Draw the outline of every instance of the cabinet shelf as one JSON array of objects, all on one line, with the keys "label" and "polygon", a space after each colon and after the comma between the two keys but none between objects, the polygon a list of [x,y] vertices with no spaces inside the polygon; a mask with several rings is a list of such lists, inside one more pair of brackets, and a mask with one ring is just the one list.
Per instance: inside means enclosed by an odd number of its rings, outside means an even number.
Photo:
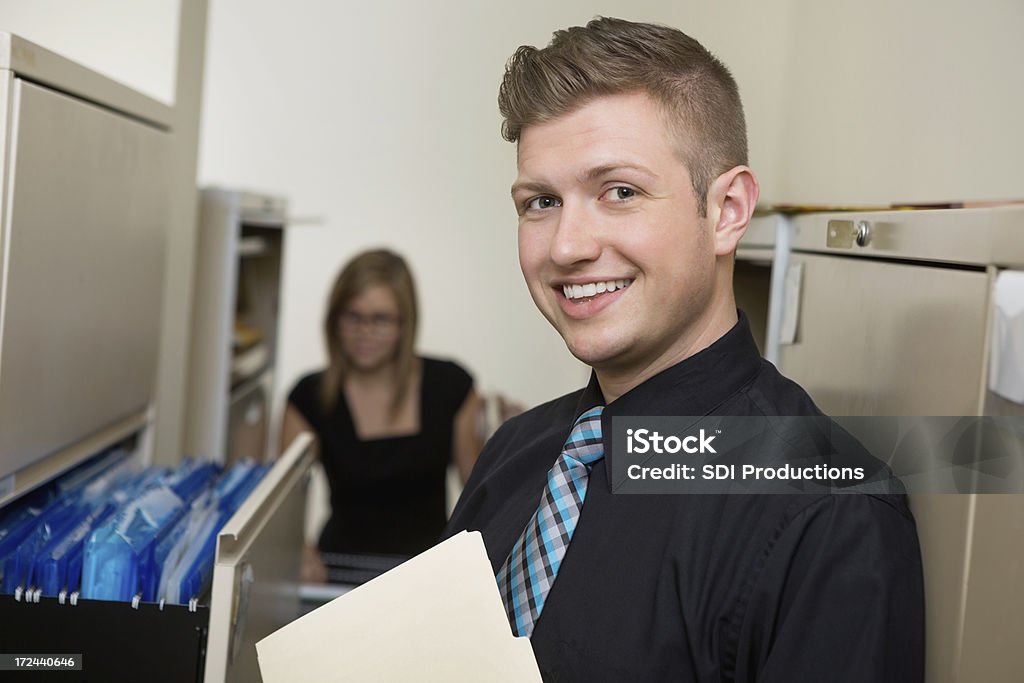
[{"label": "cabinet shelf", "polygon": [[250,258],[262,256],[268,253],[270,247],[265,239],[255,236],[247,236],[239,240],[237,253],[240,258]]},{"label": "cabinet shelf", "polygon": [[256,376],[269,366],[270,358],[266,344],[258,344],[246,350],[233,355],[231,363],[231,386],[236,387],[247,380]]}]

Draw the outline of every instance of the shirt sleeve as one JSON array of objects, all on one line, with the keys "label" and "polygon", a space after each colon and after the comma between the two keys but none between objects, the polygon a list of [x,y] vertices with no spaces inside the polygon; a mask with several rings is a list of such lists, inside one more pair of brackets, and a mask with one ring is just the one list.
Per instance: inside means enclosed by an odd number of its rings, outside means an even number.
[{"label": "shirt sleeve", "polygon": [[473,386],[474,382],[472,375],[459,364],[449,361],[439,361],[439,375],[440,380],[439,392],[443,397],[444,404],[451,407],[452,416],[460,409]]},{"label": "shirt sleeve", "polygon": [[859,494],[837,494],[814,501],[785,526],[765,556],[763,568],[751,588],[737,642],[735,680],[768,683],[801,681],[918,683],[924,680],[924,606],[922,566],[914,521],[901,497],[884,497]]},{"label": "shirt sleeve", "polygon": [[292,405],[310,425],[316,427],[320,421],[320,387],[319,374],[315,373],[302,377],[292,389],[288,396],[288,403]]}]

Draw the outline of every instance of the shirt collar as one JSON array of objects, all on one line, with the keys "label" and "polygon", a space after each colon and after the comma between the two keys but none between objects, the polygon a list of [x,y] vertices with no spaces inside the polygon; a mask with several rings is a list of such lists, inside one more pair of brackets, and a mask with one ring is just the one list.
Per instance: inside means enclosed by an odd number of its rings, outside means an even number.
[{"label": "shirt collar", "polygon": [[[615,415],[705,415],[746,385],[754,376],[760,367],[762,360],[751,334],[747,317],[739,310],[737,323],[710,346],[653,376],[621,396],[606,407],[603,417],[607,419]],[[592,372],[590,380],[577,405],[576,417],[596,405],[601,405],[604,401],[596,373]]]}]

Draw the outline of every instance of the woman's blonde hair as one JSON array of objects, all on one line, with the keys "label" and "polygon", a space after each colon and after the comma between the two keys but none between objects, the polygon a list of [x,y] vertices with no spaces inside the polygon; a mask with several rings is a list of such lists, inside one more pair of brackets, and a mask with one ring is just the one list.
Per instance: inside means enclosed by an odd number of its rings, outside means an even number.
[{"label": "woman's blonde hair", "polygon": [[352,300],[373,286],[383,285],[391,290],[398,305],[399,313],[399,338],[396,356],[396,390],[391,409],[391,418],[395,417],[410,387],[415,361],[414,348],[418,314],[414,282],[410,270],[402,257],[386,249],[378,249],[360,253],[346,264],[335,281],[328,300],[323,329],[329,360],[322,388],[322,400],[325,411],[329,413],[335,409],[343,383],[350,369],[350,365],[344,354],[339,332],[339,322]]}]

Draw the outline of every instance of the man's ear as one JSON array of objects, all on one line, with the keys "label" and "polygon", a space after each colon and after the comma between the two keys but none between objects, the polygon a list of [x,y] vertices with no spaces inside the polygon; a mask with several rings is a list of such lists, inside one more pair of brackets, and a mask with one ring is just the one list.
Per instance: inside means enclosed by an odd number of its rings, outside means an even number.
[{"label": "man's ear", "polygon": [[724,256],[734,252],[749,223],[759,196],[759,184],[752,170],[746,166],[737,166],[722,174],[710,184],[707,195],[707,215],[714,229],[713,235],[716,256]]}]

